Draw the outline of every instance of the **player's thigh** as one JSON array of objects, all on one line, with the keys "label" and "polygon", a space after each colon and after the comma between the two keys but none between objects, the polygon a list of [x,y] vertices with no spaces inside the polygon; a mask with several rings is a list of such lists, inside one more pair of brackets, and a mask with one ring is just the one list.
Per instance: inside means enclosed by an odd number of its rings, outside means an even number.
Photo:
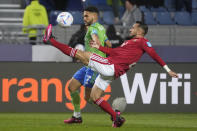
[{"label": "player's thigh", "polygon": [[109,77],[98,75],[97,79],[96,77],[95,83],[91,92],[91,99],[95,100],[94,101],[99,98],[100,98],[102,94],[106,89],[110,83],[111,83],[114,78],[115,77]]},{"label": "player's thigh", "polygon": [[84,80],[87,68],[88,67],[83,67],[77,71],[73,76],[69,84],[69,89],[72,93],[73,92],[80,88],[81,85],[83,85]]},{"label": "player's thigh", "polygon": [[98,86],[94,84],[94,85],[91,92],[90,97],[93,101],[95,101],[101,97],[104,91],[98,87]]}]

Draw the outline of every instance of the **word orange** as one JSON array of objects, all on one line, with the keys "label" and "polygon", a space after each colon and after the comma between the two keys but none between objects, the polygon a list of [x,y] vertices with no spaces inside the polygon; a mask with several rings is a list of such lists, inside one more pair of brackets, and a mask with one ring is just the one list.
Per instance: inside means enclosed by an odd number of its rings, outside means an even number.
[{"label": "word orange", "polygon": [[[18,89],[17,88],[16,96],[19,102],[25,103],[30,102],[39,102],[39,98],[38,96],[40,90],[41,94],[41,97],[40,102],[48,102],[48,98],[49,92],[48,94],[48,89],[50,85],[54,85],[54,86],[56,90],[55,101],[58,102],[63,102],[63,90],[64,88],[64,93],[66,98],[71,101],[71,97],[68,88],[69,82],[68,80],[64,87],[61,80],[57,78],[53,78],[49,79],[42,78],[41,80],[37,80],[33,78],[24,78],[20,80],[19,80],[16,78],[6,79],[8,78],[3,78],[2,81],[2,102],[10,102],[10,93],[11,88],[16,87],[22,87]],[[80,95],[81,99],[80,108],[82,109],[86,106],[86,102],[84,98],[84,93],[85,89],[82,85],[80,88]],[[68,109],[72,110],[74,109],[70,101],[64,104]],[[110,94],[106,94],[102,97],[106,100],[107,100],[110,98]],[[111,88],[110,85],[109,85],[105,92],[107,93],[111,92]],[[29,93],[32,95],[26,96],[25,96],[25,93]]]}]

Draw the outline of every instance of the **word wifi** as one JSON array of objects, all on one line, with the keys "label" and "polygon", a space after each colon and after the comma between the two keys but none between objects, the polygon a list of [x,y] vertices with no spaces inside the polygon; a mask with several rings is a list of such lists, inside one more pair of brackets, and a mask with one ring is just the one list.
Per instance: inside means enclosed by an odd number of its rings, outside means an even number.
[{"label": "word wifi", "polygon": [[[159,87],[160,91],[155,93],[159,93],[160,97],[160,104],[167,104],[167,88],[169,91],[169,87],[171,91],[171,104],[178,104],[178,98],[180,97],[184,97],[184,104],[191,104],[191,85],[190,78],[191,80],[191,75],[190,73],[186,73],[182,74],[180,73],[178,74],[179,78],[171,78],[171,81],[168,81],[167,78],[167,74],[165,73],[159,73],[161,74],[155,73],[151,73],[149,80],[148,86],[146,87],[144,82],[144,78],[142,73],[136,73],[134,76],[133,82],[131,88],[130,88],[128,80],[127,75],[125,74],[120,77],[123,88],[124,93],[128,104],[134,104],[136,97],[138,89],[139,90],[141,95],[143,104],[150,104],[152,99],[153,93],[155,89]],[[183,91],[184,96],[179,96],[178,94],[182,91]],[[158,82],[160,84],[155,84]]]}]

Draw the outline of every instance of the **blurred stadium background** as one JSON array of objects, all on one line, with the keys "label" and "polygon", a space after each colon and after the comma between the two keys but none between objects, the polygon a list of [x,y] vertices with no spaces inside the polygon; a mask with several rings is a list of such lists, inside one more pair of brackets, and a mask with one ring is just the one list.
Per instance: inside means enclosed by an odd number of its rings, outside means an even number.
[{"label": "blurred stadium background", "polygon": [[[196,103],[197,99],[197,81],[196,83],[197,73],[197,0],[191,0],[192,5],[189,11],[185,8],[177,11],[173,2],[174,0],[139,0],[138,6],[143,13],[144,22],[149,25],[149,32],[146,37],[150,40],[160,56],[181,76],[178,81],[170,78],[145,54],[136,67],[125,76],[117,80],[108,89],[104,97],[111,103],[114,98],[125,96],[127,99],[128,106],[123,116],[126,116],[127,122],[120,130],[166,130],[179,130],[197,130],[197,107]],[[48,45],[44,45],[42,41],[43,34],[42,31],[45,27],[42,25],[33,26],[38,30],[36,44],[34,45],[29,44],[28,34],[22,32],[23,25],[22,24],[24,11],[29,2],[28,0],[0,0],[0,94],[1,98],[0,103],[0,130],[70,130],[77,130],[81,129],[86,130],[110,130],[112,127],[108,127],[111,123],[106,115],[95,113],[100,111],[82,100],[82,112],[86,112],[84,115],[84,125],[78,125],[70,126],[62,124],[64,119],[70,116],[73,108],[70,104],[70,97],[66,86],[68,81],[72,75],[82,64],[73,64],[73,59],[63,54],[56,49]],[[40,0],[40,3],[46,7],[48,14],[49,21],[54,27],[54,32],[60,42],[68,43],[72,36],[80,27],[83,23],[82,14],[83,6],[92,5],[99,7],[100,15],[99,22],[103,24],[107,28],[109,25],[114,24],[117,32],[120,36],[122,25],[114,23],[114,17],[111,6],[107,4],[106,0],[57,0],[60,4],[50,4],[51,0]],[[63,28],[57,25],[56,20],[57,15],[63,11],[70,11],[74,18],[74,23],[71,27]],[[121,18],[125,9],[121,4],[119,13]],[[81,86],[81,98],[85,89]],[[137,81],[138,86],[134,86],[134,81]],[[136,92],[131,89],[136,87]],[[94,120],[96,114],[98,119]],[[123,83],[128,83],[129,87]]]}]

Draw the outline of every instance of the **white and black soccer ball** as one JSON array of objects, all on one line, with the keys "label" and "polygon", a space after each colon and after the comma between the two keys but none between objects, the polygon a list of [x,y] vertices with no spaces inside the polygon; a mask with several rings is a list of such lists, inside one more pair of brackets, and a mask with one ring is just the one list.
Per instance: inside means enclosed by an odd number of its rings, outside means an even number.
[{"label": "white and black soccer ball", "polygon": [[67,27],[72,25],[73,23],[73,17],[71,13],[67,12],[61,12],[57,17],[57,19],[56,20],[59,25],[63,27]]},{"label": "white and black soccer ball", "polygon": [[112,108],[115,110],[119,110],[120,112],[124,112],[125,108],[126,110],[127,103],[125,98],[123,97],[118,97],[114,99],[112,103]]}]

